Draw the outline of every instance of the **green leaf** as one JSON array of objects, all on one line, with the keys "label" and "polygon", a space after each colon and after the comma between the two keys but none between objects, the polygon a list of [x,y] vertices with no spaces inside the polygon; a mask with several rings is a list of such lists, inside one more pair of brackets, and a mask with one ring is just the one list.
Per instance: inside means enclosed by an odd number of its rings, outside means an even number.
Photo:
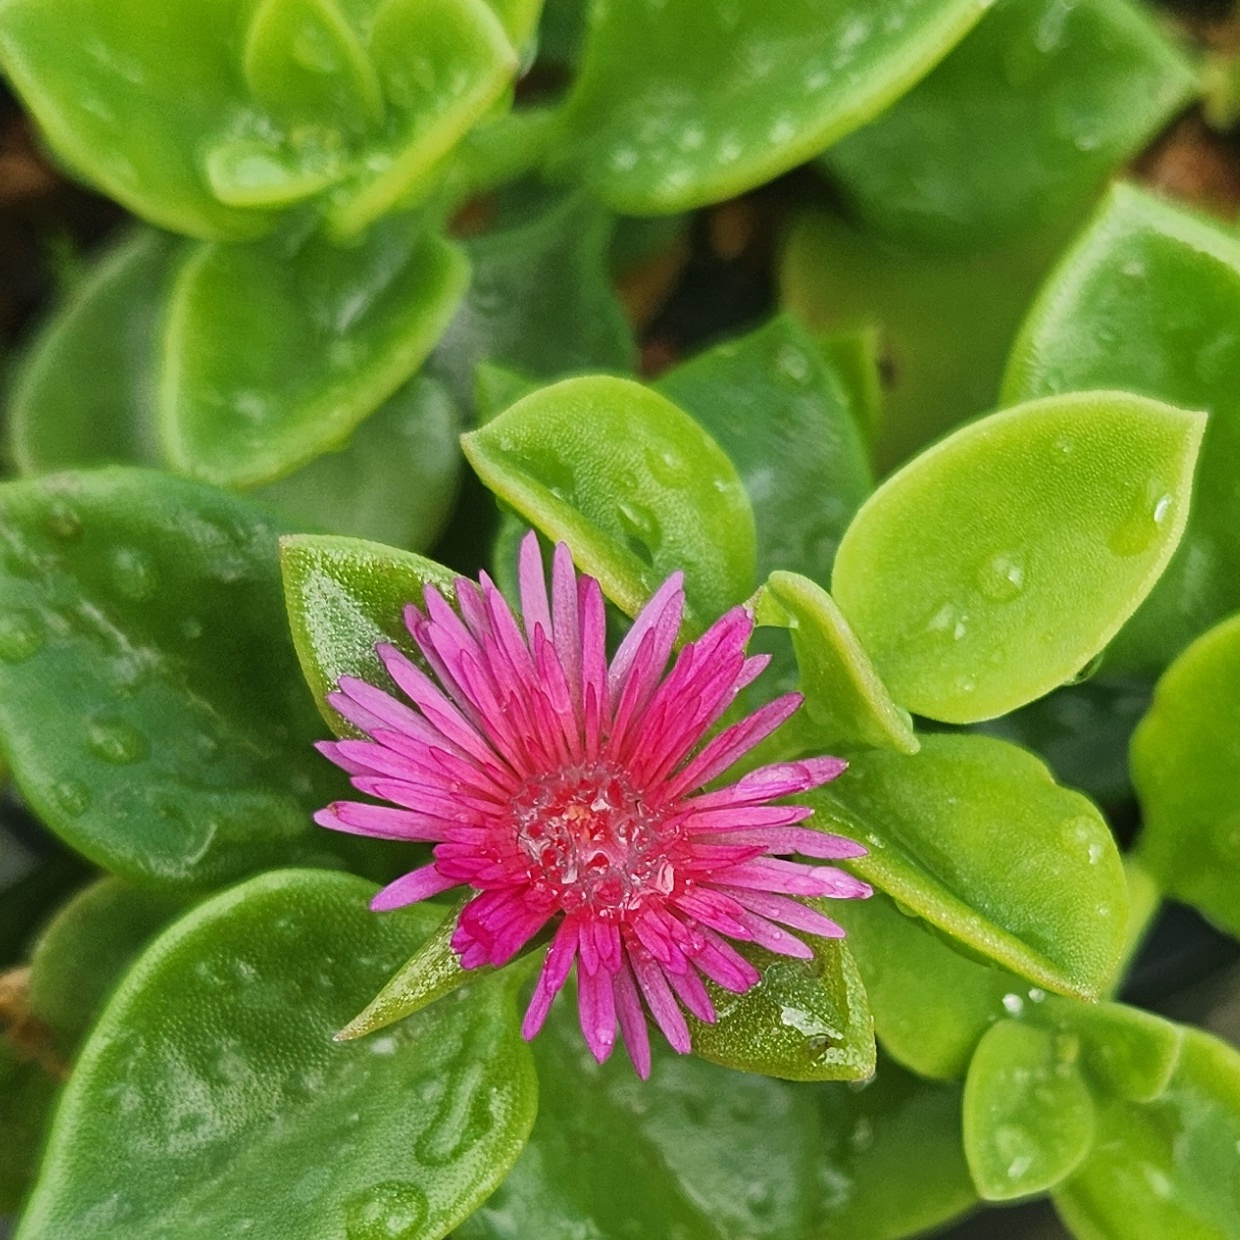
[{"label": "green leaf", "polygon": [[688,626],[697,631],[753,592],[755,545],[753,517],[742,482],[724,452],[690,417],[664,398],[634,382],[601,376],[567,380],[536,392],[463,439],[466,456],[486,485],[550,539],[567,541],[581,570],[598,578],[607,597],[631,617],[672,571],[684,570]]},{"label": "green leaf", "polygon": [[920,1082],[889,1063],[880,1064],[877,1077],[863,1088],[841,1084],[790,1084],[767,1077],[732,1072],[694,1057],[678,1057],[656,1046],[653,1076],[643,1083],[617,1055],[600,1069],[585,1052],[568,1004],[559,1003],[533,1046],[540,1077],[540,1115],[521,1158],[500,1190],[454,1233],[458,1240],[525,1240],[530,1237],[590,1236],[594,1240],[674,1236],[697,1240],[742,1236],[756,1240],[890,1240],[942,1224],[976,1202],[960,1147],[960,1088]]},{"label": "green leaf", "polygon": [[1122,862],[1106,824],[1094,806],[1080,794],[1056,785],[1044,765],[1031,755],[1003,742],[980,736],[933,734],[922,736],[922,750],[913,757],[878,749],[855,755],[846,774],[828,788],[802,798],[817,809],[812,823],[850,835],[871,850],[849,866],[910,910],[977,953],[1048,989],[1092,999],[1104,991],[1121,960],[1127,927],[1128,897]]},{"label": "green leaf", "polygon": [[633,335],[611,283],[608,254],[614,221],[582,194],[559,198],[506,226],[465,243],[474,277],[460,307],[437,346],[430,365],[445,376],[461,403],[470,404],[476,367],[482,362],[513,368],[533,378],[549,379],[584,370],[634,371],[637,360]]},{"label": "green leaf", "polygon": [[356,539],[329,536],[291,535],[281,539],[280,558],[289,623],[301,669],[322,716],[338,735],[356,735],[355,731],[325,703],[326,695],[334,690],[341,676],[348,675],[395,690],[374,649],[377,642],[390,642],[412,653],[414,646],[401,618],[406,603],[421,604],[425,585],[432,584],[451,592],[455,575],[448,569],[415,554]]},{"label": "green leaf", "polygon": [[247,7],[241,0],[204,0],[180,11],[172,22],[167,7],[149,0],[117,0],[102,6],[92,0],[8,0],[0,9],[0,64],[54,151],[70,167],[137,214],[164,227],[193,236],[235,239],[256,236],[272,226],[272,214],[229,207],[212,195],[198,161],[202,139],[231,118],[251,111],[234,61],[235,41]]},{"label": "green leaf", "polygon": [[964,1092],[964,1145],[973,1179],[983,1199],[1003,1201],[1044,1191],[1063,1181],[1088,1156],[1094,1133],[1094,1105],[1077,1065],[1080,1047],[1078,1038],[1010,1021],[1001,1021],[984,1036],[972,1059]]},{"label": "green leaf", "polygon": [[182,246],[169,236],[150,229],[138,229],[109,249],[37,336],[16,377],[9,405],[9,436],[12,455],[22,473],[35,474],[70,467],[110,463],[161,464],[155,413],[156,381],[151,367],[169,280]]},{"label": "green leaf", "polygon": [[847,946],[837,941],[814,940],[812,961],[790,960],[759,949],[747,948],[746,955],[763,972],[760,984],[739,997],[709,983],[718,1018],[713,1025],[689,1018],[694,1053],[712,1062],[740,1070],[797,1081],[866,1080],[876,1071],[873,1024],[862,980]]},{"label": "green leaf", "polygon": [[1201,636],[1167,671],[1156,688],[1153,704],[1132,738],[1132,774],[1142,807],[1143,827],[1139,842],[1139,859],[1165,891],[1199,908],[1206,916],[1234,935],[1240,935],[1240,754],[1235,743],[1240,727],[1240,617],[1234,617]]},{"label": "green leaf", "polygon": [[859,512],[841,544],[833,577],[833,595],[898,703],[928,717],[962,724],[1001,715],[1047,693],[1077,673],[1103,649],[1156,583],[1183,534],[1204,417],[1143,398],[1117,392],[1073,394],[1031,402],[973,422],[922,454],[885,482]]},{"label": "green leaf", "polygon": [[681,6],[621,0],[598,9],[590,24],[582,66],[565,108],[559,165],[566,174],[577,175],[606,203],[629,214],[665,214],[729,198],[787,171],[870,119],[924,74],[982,16],[986,0],[787,0],[776,6],[754,0]]},{"label": "green leaf", "polygon": [[1182,1057],[1166,1093],[1146,1106],[1114,1099],[1099,1104],[1096,1136],[1092,1151],[1076,1175],[1055,1193],[1055,1205],[1070,1229],[1083,1240],[1234,1240],[1240,1233],[1236,1204],[1240,1190],[1240,1165],[1235,1154],[1240,1145],[1240,1056],[1231,1046],[1192,1028],[1185,1031]]},{"label": "green leaf", "polygon": [[469,280],[467,265],[458,249],[422,231],[418,218],[405,215],[384,220],[355,248],[339,248],[317,237],[283,235],[245,246],[205,245],[193,252],[178,272],[171,296],[160,364],[160,418],[164,450],[175,469],[222,485],[249,486],[279,478],[345,442],[358,426],[408,379],[440,337]]},{"label": "green leaf", "polygon": [[369,144],[355,177],[332,193],[327,218],[329,227],[338,237],[353,237],[403,204],[427,197],[444,160],[477,122],[485,116],[510,84],[518,68],[517,57],[495,9],[484,0],[382,0],[373,11],[368,50],[387,104],[385,125]]},{"label": "green leaf", "polygon": [[0,580],[0,742],[26,799],[55,833],[97,863],[135,881],[202,888],[293,859],[329,858],[333,849],[309,823],[309,814],[335,787],[310,747],[320,728],[310,701],[298,681],[296,658],[281,617],[275,525],[259,508],[207,486],[141,470],[113,469],[4,484],[0,491],[0,523],[5,543]]},{"label": "green leaf", "polygon": [[102,1004],[127,966],[157,931],[189,906],[186,898],[178,893],[141,888],[109,876],[90,884],[59,910],[38,939],[30,964],[29,1001],[32,1014],[51,1030],[60,1054],[71,1057],[101,1009]]},{"label": "green leaf", "polygon": [[791,317],[781,316],[751,334],[716,346],[661,377],[654,388],[697,420],[730,457],[746,487],[753,509],[758,541],[758,573],[763,576],[777,569],[794,570],[826,585],[839,541],[851,517],[872,489],[873,481],[863,442],[850,413],[845,389],[812,338]]},{"label": "green leaf", "polygon": [[38,1168],[47,1116],[54,1102],[60,1083],[37,1064],[21,1055],[8,1038],[0,1034],[0,1172],[0,1212],[9,1213],[18,1208]]},{"label": "green leaf", "polygon": [[846,392],[854,422],[862,432],[868,449],[872,450],[881,435],[884,416],[881,365],[881,343],[879,330],[873,324],[844,331],[821,334],[817,342]]},{"label": "green leaf", "polygon": [[1197,74],[1185,55],[1163,35],[1155,19],[1129,0],[1084,0],[1066,7],[1059,0],[999,0],[992,11],[931,73],[876,120],[830,149],[821,162],[841,187],[853,215],[865,225],[914,247],[976,251],[1079,213],[1113,169],[1137,154],[1196,92]]},{"label": "green leaf", "polygon": [[974,256],[928,255],[893,244],[823,211],[799,215],[789,227],[779,266],[781,301],[816,334],[862,330],[877,335],[883,382],[883,418],[875,444],[875,458],[881,475],[962,420],[994,407],[1011,342],[1038,287],[1070,233],[1072,221],[1062,221],[1046,233],[1038,233],[996,251]]},{"label": "green leaf", "polygon": [[460,414],[442,383],[418,375],[360,424],[341,451],[324,453],[294,473],[254,491],[254,498],[287,516],[292,524],[419,550],[431,546],[446,525],[456,498],[462,461],[459,445]]},{"label": "green leaf", "polygon": [[858,746],[888,748],[910,755],[921,747],[907,714],[895,705],[858,640],[829,594],[803,575],[774,571],[756,596],[755,614],[758,625],[789,629],[799,671],[798,689],[806,699],[797,714],[780,730],[790,752],[821,751]]},{"label": "green leaf", "polygon": [[330,1036],[422,939],[436,914],[420,907],[379,918],[366,908],[373,886],[353,876],[317,871],[283,871],[261,876],[204,904],[158,938],[129,973],[86,1045],[54,1121],[47,1157],[18,1234],[25,1240],[79,1233],[119,1239],[216,1237],[253,1228],[258,1235],[293,1238],[324,1231],[428,1240],[443,1236],[493,1191],[521,1149],[534,1117],[537,1082],[517,1029],[511,981],[484,981],[381,1038],[343,1047]]},{"label": "green leaf", "polygon": [[366,1007],[335,1035],[336,1041],[347,1041],[366,1036],[407,1017],[472,981],[495,971],[487,964],[466,971],[461,965],[459,955],[450,944],[456,929],[460,911],[469,896],[447,912],[410,958],[387,982]]},{"label": "green leaf", "polygon": [[1240,497],[1235,486],[1235,461],[1240,458],[1240,401],[1235,377],[1240,371],[1240,344],[1225,327],[1240,314],[1240,242],[1221,228],[1130,187],[1117,186],[1055,272],[1035,304],[1014,347],[1004,383],[1004,402],[1092,387],[1115,387],[1209,412],[1189,522],[1180,549],[1146,603],[1112,645],[1108,667],[1156,672],[1167,665],[1194,637],[1240,607]]}]

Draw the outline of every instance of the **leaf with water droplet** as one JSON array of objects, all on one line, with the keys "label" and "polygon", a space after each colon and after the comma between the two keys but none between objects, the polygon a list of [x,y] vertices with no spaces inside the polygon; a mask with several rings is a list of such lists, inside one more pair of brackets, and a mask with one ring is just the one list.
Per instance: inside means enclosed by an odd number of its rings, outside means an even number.
[{"label": "leaf with water droplet", "polygon": [[833,595],[898,703],[928,717],[963,724],[1002,715],[1053,690],[1104,648],[1153,588],[1185,530],[1193,474],[1205,416],[1121,392],[1094,392],[1052,397],[1020,405],[971,423],[923,453],[886,481],[865,504],[843,538],[833,576]]},{"label": "leaf with water droplet", "polygon": [[1055,1208],[1075,1234],[1106,1240],[1231,1240],[1237,1233],[1237,1203],[1240,1193],[1240,1055],[1233,1047],[1196,1029],[1185,1029],[1182,1055],[1165,1092],[1146,1105],[1114,1098],[1098,1100],[1095,1142],[1087,1158],[1071,1179],[1054,1190]]},{"label": "leaf with water droplet", "polygon": [[459,249],[426,232],[421,217],[406,213],[386,218],[352,248],[335,247],[316,234],[290,233],[242,246],[203,245],[190,254],[175,276],[158,360],[160,433],[167,459],[177,470],[223,485],[250,486],[284,477],[329,450],[340,448],[367,418],[411,376],[442,334],[468,283],[468,266]]},{"label": "leaf with water droplet", "polygon": [[334,691],[341,676],[348,675],[397,691],[374,650],[378,642],[390,642],[420,658],[403,623],[403,609],[409,602],[422,606],[424,586],[435,585],[451,599],[455,577],[451,570],[415,554],[356,539],[332,536],[288,535],[280,541],[280,558],[289,622],[301,668],[322,716],[339,735],[360,735],[327,705],[325,696]]},{"label": "leaf with water droplet", "polygon": [[982,1198],[1000,1202],[1044,1191],[1063,1181],[1088,1155],[1094,1136],[1094,1103],[1078,1067],[1079,1041],[1073,1036],[1004,1019],[983,1036],[970,1064],[964,1095],[964,1142],[970,1170]]},{"label": "leaf with water droplet", "polygon": [[[339,850],[309,823],[309,814],[335,792],[336,786],[309,747],[321,727],[299,681],[295,654],[283,623],[276,559],[277,526],[257,507],[210,487],[143,470],[114,469],[3,484],[0,501],[7,554],[0,579],[0,739],[22,792],[49,827],[98,864],[139,882],[204,887],[290,860],[330,859]],[[71,510],[80,533],[67,543],[49,527],[48,515]],[[190,605],[201,632],[189,642],[183,627]],[[204,766],[201,736],[215,746],[210,766]],[[37,565],[37,575],[27,575],[21,564]]]},{"label": "leaf with water droplet", "polygon": [[[549,538],[567,541],[581,570],[598,578],[608,599],[632,616],[675,569],[685,571],[688,626],[697,632],[752,593],[755,568],[755,537],[752,510],[736,469],[717,443],[691,418],[665,398],[636,383],[616,378],[590,377],[562,381],[528,396],[463,440],[466,455],[486,485]],[[650,456],[665,454],[693,464],[687,476],[675,485],[664,484],[649,467]]]},{"label": "leaf with water droplet", "polygon": [[988,0],[952,0],[929,7],[911,0],[785,0],[777,6],[749,0],[693,7],[630,0],[605,6],[590,24],[581,67],[565,109],[558,165],[579,177],[608,204],[631,215],[664,214],[731,197],[792,168],[866,122],[934,64],[984,13]]},{"label": "leaf with water droplet", "polygon": [[1166,892],[1199,908],[1211,920],[1233,934],[1240,934],[1240,756],[1235,743],[1240,730],[1240,619],[1227,620],[1198,639],[1173,663],[1156,686],[1153,703],[1133,735],[1131,750],[1132,774],[1144,815],[1138,846],[1140,861]]},{"label": "leaf with water droplet", "polygon": [[[308,1235],[324,1229],[366,1240],[378,1235],[420,1240],[444,1236],[492,1192],[519,1153],[535,1116],[536,1083],[529,1054],[518,1033],[513,977],[488,979],[403,1023],[385,1042],[332,1043],[332,1034],[415,948],[436,920],[435,910],[418,907],[377,918],[366,906],[375,888],[356,877],[321,871],[284,871],[262,876],[203,904],[154,941],[127,976],[86,1044],[57,1116],[43,1168],[20,1229],[23,1240],[78,1234],[139,1240],[168,1236],[206,1240],[250,1228],[263,1235]],[[168,1019],[170,1013],[193,1011],[190,1022]]]},{"label": "leaf with water droplet", "polygon": [[[1002,395],[1007,403],[1074,389],[1114,387],[1209,412],[1186,532],[1158,585],[1108,649],[1108,669],[1153,674],[1167,666],[1196,636],[1240,608],[1240,494],[1235,485],[1235,463],[1240,457],[1240,331],[1240,244],[1226,228],[1128,185],[1117,186],[1079,237],[1032,308],[1012,350]],[[1151,519],[1161,496],[1149,494]],[[1136,529],[1149,529],[1144,518]]]},{"label": "leaf with water droplet", "polygon": [[788,628],[799,669],[798,689],[805,698],[802,708],[776,735],[789,752],[832,751],[836,748],[881,747],[912,754],[920,747],[908,715],[896,705],[830,595],[807,578],[795,573],[774,571],[756,597],[755,612],[758,625]]},{"label": "leaf with water droplet", "polygon": [[1122,959],[1127,928],[1128,892],[1120,855],[1102,817],[1084,796],[1057,785],[1044,765],[1026,751],[990,737],[926,733],[916,756],[875,749],[854,755],[848,771],[828,787],[804,798],[817,810],[809,823],[854,837],[871,851],[848,866],[974,953],[1051,990],[1091,999],[1104,992]]},{"label": "leaf with water droplet", "polygon": [[[867,226],[913,248],[975,252],[1081,212],[1108,174],[1136,154],[1193,95],[1198,74],[1186,56],[1140,8],[1113,0],[1085,0],[1066,6],[1059,0],[999,0],[990,14],[926,77],[877,120],[829,149],[821,162],[842,189],[852,214]],[[1058,29],[1052,47],[1044,36],[1052,24]]]}]

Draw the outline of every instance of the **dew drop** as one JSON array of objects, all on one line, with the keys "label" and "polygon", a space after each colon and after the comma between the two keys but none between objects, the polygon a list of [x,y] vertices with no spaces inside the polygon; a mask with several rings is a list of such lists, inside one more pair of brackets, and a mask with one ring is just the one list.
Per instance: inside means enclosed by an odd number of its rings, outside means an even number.
[{"label": "dew drop", "polygon": [[776,367],[781,374],[799,384],[805,383],[810,374],[810,363],[803,351],[791,345],[783,345],[777,351],[775,359]]},{"label": "dew drop", "polygon": [[49,531],[56,539],[68,542],[73,541],[80,537],[82,530],[81,519],[73,508],[63,500],[57,500],[50,507],[46,523]]},{"label": "dew drop", "polygon": [[417,1140],[416,1151],[419,1161],[430,1166],[442,1167],[457,1161],[489,1131],[493,1123],[493,1118],[486,1104],[485,1068],[478,1060],[459,1059],[446,1077],[444,1094],[432,1122]]},{"label": "dew drop", "polygon": [[1148,550],[1163,528],[1173,508],[1173,498],[1159,478],[1151,478],[1126,519],[1113,531],[1107,544],[1115,554],[1124,557],[1138,555]]},{"label": "dew drop", "polygon": [[29,609],[22,608],[0,613],[0,660],[11,663],[21,663],[32,657],[42,649],[45,641],[45,631],[43,621],[37,613]]},{"label": "dew drop", "polygon": [[1015,1124],[1002,1124],[995,1129],[993,1135],[994,1147],[1000,1159],[1006,1164],[1005,1172],[1008,1179],[1014,1181],[1023,1176],[1033,1164],[1039,1149],[1038,1141],[1025,1127]]},{"label": "dew drop", "polygon": [[424,1191],[411,1183],[393,1180],[376,1184],[349,1198],[345,1204],[345,1233],[348,1240],[412,1240],[419,1235],[427,1217],[428,1205]]},{"label": "dew drop", "polygon": [[1019,554],[1002,552],[991,556],[980,565],[976,574],[977,588],[986,599],[996,603],[1008,603],[1019,597],[1025,588],[1026,571],[1023,559]]},{"label": "dew drop", "polygon": [[65,779],[55,782],[50,789],[50,795],[57,808],[70,817],[79,817],[89,809],[92,797],[89,788],[79,780]]},{"label": "dew drop", "polygon": [[1098,821],[1086,815],[1079,815],[1067,820],[1061,827],[1061,837],[1068,848],[1075,853],[1083,853],[1088,865],[1097,865],[1105,854],[1110,835],[1106,828]]},{"label": "dew drop", "polygon": [[96,716],[87,723],[87,737],[90,750],[98,757],[111,764],[126,765],[138,762],[149,756],[150,748],[147,738],[139,731],[124,721],[113,716]]},{"label": "dew drop", "polygon": [[158,574],[153,561],[146,552],[131,547],[116,547],[111,554],[111,574],[114,587],[122,597],[132,602],[144,601],[154,596],[158,587]]},{"label": "dew drop", "polygon": [[1024,999],[1019,995],[1015,993],[1008,993],[1003,996],[1002,1003],[1005,1010],[1010,1016],[1017,1016],[1021,1015],[1024,1009]]},{"label": "dew drop", "polygon": [[686,460],[678,453],[668,448],[659,449],[649,448],[646,452],[646,461],[650,474],[662,485],[674,488],[683,486],[688,479],[689,471]]}]

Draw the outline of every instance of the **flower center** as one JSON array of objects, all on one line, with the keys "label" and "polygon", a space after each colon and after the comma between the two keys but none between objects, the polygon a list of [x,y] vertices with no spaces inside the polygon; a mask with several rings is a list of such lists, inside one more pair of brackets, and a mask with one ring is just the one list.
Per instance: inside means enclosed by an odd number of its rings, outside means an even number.
[{"label": "flower center", "polygon": [[529,876],[534,885],[550,892],[568,913],[589,906],[597,915],[617,919],[648,895],[666,896],[673,890],[675,871],[669,852],[679,835],[661,814],[648,808],[617,767],[602,761],[596,764],[571,767],[530,780],[513,800],[513,818],[519,848],[529,862]]}]

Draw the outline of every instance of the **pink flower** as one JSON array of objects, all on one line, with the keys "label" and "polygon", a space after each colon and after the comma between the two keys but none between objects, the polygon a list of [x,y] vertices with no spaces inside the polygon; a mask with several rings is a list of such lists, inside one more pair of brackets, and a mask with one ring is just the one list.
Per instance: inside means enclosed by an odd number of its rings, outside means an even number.
[{"label": "pink flower", "polygon": [[522,1027],[526,1039],[535,1036],[576,961],[582,1034],[600,1063],[613,1049],[617,1023],[638,1073],[647,1076],[651,1059],[643,1004],[676,1051],[691,1050],[684,1010],[709,1023],[716,1014],[703,979],[740,994],[757,984],[761,974],[728,940],[753,942],[789,957],[810,958],[810,948],[788,930],[841,938],[840,926],[794,897],[865,897],[871,888],[838,869],[784,859],[788,855],[839,860],[866,851],[850,840],[800,826],[811,810],[769,802],[824,784],[845,770],[843,760],[822,756],[763,767],[711,792],[702,790],[794,713],[802,698],[783,696],[702,743],[740,691],[764,669],[768,656],[745,657],[753,616],[737,607],[680,652],[664,677],[685,607],[681,573],[671,576],[650,600],[608,664],[603,596],[597,580],[576,574],[566,545],[555,548],[550,599],[537,540],[531,533],[520,552],[521,625],[491,580],[455,582],[459,615],[433,586],[425,590],[425,612],[409,604],[404,619],[433,677],[390,644],[376,650],[411,706],[358,679],[343,677],[328,701],[344,718],[372,739],[322,743],[321,751],[350,774],[356,789],[389,805],[336,802],[315,816],[321,826],[356,834],[434,843],[434,861],[380,890],[371,907],[389,910],[465,884],[479,893],[463,908],[452,941],[464,967],[503,965],[554,921],[548,953]]}]

